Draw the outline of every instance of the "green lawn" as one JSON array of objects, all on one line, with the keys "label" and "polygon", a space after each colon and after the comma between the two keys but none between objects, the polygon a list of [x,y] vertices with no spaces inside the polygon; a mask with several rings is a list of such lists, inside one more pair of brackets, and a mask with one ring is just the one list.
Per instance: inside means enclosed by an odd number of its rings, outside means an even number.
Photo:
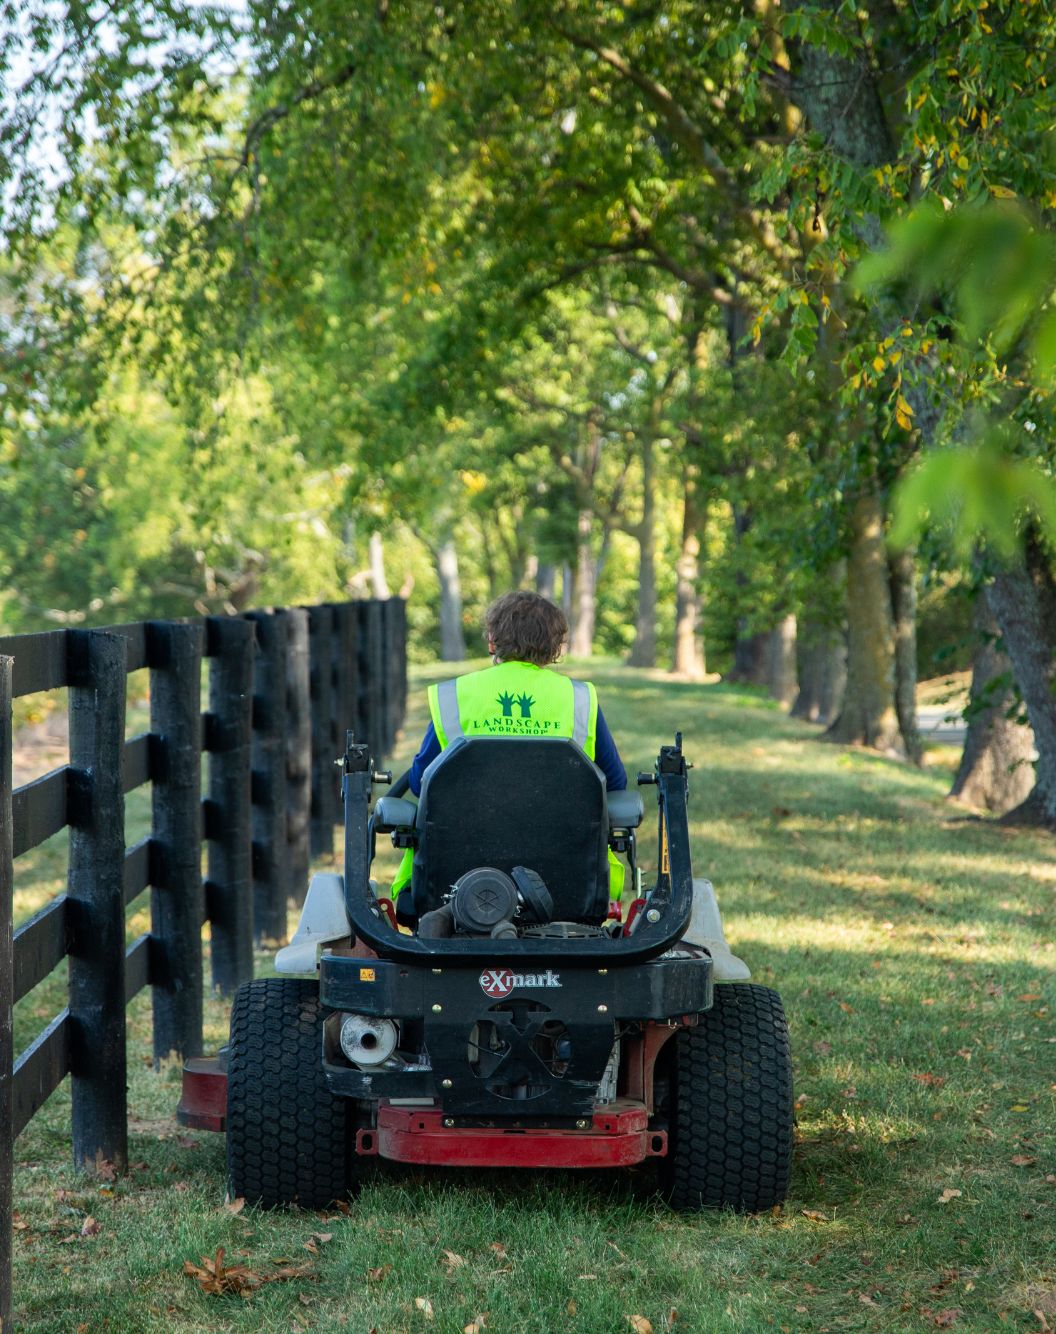
[{"label": "green lawn", "polygon": [[[925,772],[818,743],[812,728],[789,720],[766,700],[734,688],[670,683],[661,675],[596,664],[592,673],[629,770],[650,767],[657,747],[681,727],[690,760],[695,869],[716,883],[730,941],[760,980],[781,990],[790,1017],[796,1076],[798,1135],[791,1197],[775,1215],[675,1217],[650,1198],[648,1176],[382,1171],[344,1213],[267,1215],[224,1208],[223,1142],[216,1136],[179,1133],[173,1121],[179,1071],[150,1068],[149,996],[130,1006],[131,1173],[125,1180],[99,1184],[70,1169],[67,1089],[57,1093],[17,1143],[16,1326],[43,1334],[60,1331],[461,1331],[485,1314],[487,1331],[617,1331],[652,1327],[654,1331],[1034,1330],[1056,1327],[1056,1029],[1052,1023],[1056,876],[1052,839],[969,818],[943,801],[953,753],[939,753]],[[256,1272],[269,1273],[280,1259],[311,1263],[311,1274],[266,1286],[249,1298],[206,1296],[182,1266],[218,1248]],[[19,1016],[23,1039],[59,1001],[51,982],[26,999]],[[411,755],[424,721],[420,672],[400,761]],[[208,1041],[219,1041],[227,1022],[222,1004],[207,1005]],[[37,896],[19,860],[26,909]],[[89,1215],[99,1231],[80,1236]]]}]

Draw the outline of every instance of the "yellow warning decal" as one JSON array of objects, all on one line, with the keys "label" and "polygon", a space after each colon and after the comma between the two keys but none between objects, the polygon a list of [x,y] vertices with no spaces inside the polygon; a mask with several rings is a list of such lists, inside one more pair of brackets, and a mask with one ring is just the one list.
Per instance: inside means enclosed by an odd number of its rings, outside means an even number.
[{"label": "yellow warning decal", "polygon": [[375,968],[371,967],[361,967],[359,971],[359,980],[363,982],[374,982],[376,978]]},{"label": "yellow warning decal", "polygon": [[666,820],[663,820],[661,826],[661,873],[665,875],[669,874],[669,859],[668,836]]}]

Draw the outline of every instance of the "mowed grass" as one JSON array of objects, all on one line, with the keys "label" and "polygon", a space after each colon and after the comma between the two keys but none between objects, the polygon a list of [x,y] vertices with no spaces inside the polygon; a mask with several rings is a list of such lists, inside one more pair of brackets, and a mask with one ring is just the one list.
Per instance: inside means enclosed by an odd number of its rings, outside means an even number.
[{"label": "mowed grass", "polygon": [[[129,1007],[130,1174],[111,1183],[80,1177],[70,1169],[68,1089],[58,1092],[17,1143],[16,1327],[36,1331],[459,1331],[485,1315],[488,1331],[627,1331],[639,1315],[657,1331],[1040,1330],[1056,1325],[1056,1030],[1052,1024],[1056,871],[1052,838],[976,820],[944,801],[952,752],[924,771],[830,746],[751,692],[669,682],[663,675],[595,664],[591,671],[629,770],[650,767],[658,746],[681,728],[690,760],[694,869],[716,883],[730,940],[759,980],[780,990],[791,1022],[799,1127],[791,1195],[782,1211],[760,1217],[671,1215],[651,1197],[649,1175],[378,1171],[345,1212],[268,1214],[225,1210],[223,1140],[174,1126],[179,1071],[151,1069],[149,996]],[[311,1275],[266,1285],[249,1298],[206,1296],[182,1268],[219,1247],[234,1261],[267,1275],[282,1258],[311,1263]],[[398,767],[413,753],[425,719],[421,696],[430,673],[418,673]],[[54,982],[29,996],[19,1017],[24,1037],[60,998]],[[222,1040],[226,1008],[207,1002],[207,1042]],[[80,1236],[89,1215],[99,1231]]]}]

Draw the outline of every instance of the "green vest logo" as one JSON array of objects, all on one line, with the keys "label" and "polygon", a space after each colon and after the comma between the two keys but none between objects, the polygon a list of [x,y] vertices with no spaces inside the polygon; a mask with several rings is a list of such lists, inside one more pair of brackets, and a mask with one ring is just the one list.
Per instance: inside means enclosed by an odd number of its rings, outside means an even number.
[{"label": "green vest logo", "polygon": [[501,706],[503,718],[513,718],[514,704],[520,708],[520,718],[530,720],[532,716],[531,711],[532,707],[535,703],[534,697],[524,694],[515,697],[507,692],[503,692],[497,696],[497,703]]}]

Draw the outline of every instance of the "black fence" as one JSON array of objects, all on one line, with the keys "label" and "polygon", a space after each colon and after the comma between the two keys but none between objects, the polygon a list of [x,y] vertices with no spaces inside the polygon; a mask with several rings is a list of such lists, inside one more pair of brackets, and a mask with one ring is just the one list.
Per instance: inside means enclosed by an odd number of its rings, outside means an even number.
[{"label": "black fence", "polygon": [[[376,757],[389,751],[402,721],[406,691],[405,604],[394,599],[263,611],[187,622],[160,621],[0,638],[0,1331],[10,1324],[13,1141],[67,1075],[71,1076],[73,1160],[76,1166],[127,1168],[125,1007],[146,985],[152,987],[154,1059],[201,1054],[203,1017],[202,923],[210,924],[212,986],[228,995],[253,974],[253,946],[284,941],[289,899],[303,900],[311,857],[331,851],[341,808],[337,768],[346,729],[367,740]],[[12,788],[12,699],[68,687],[69,763],[19,788]],[[16,930],[11,927],[15,859],[69,827],[67,889]],[[12,1008],[65,959],[69,962],[68,1004],[15,1059]],[[150,677],[150,731],[126,740],[127,674],[146,668]],[[151,785],[151,833],[128,848],[125,841],[124,795],[149,781]],[[149,887],[152,929],[126,948],[126,909]],[[202,659],[208,660],[208,707],[201,709]],[[208,754],[208,781],[203,792],[202,754]]]}]

